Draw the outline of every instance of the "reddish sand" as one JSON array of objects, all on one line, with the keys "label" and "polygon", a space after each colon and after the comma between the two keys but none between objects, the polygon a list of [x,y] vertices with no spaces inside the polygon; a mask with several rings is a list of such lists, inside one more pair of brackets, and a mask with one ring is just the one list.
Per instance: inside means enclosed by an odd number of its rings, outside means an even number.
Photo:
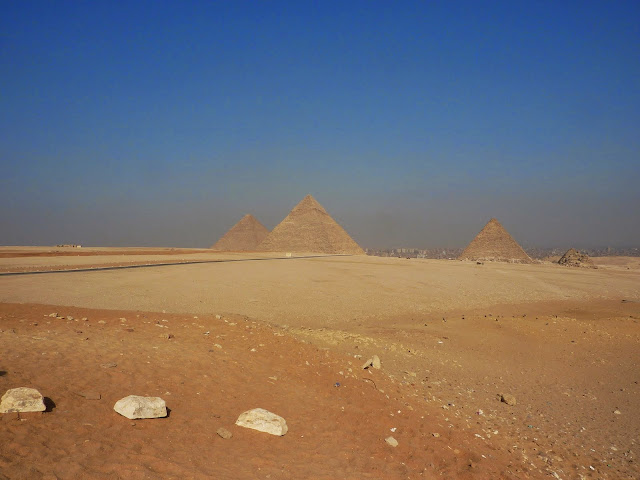
[{"label": "reddish sand", "polygon": [[[475,430],[461,430],[447,424],[434,409],[411,397],[411,388],[392,383],[383,373],[360,370],[361,362],[307,345],[242,317],[189,316],[26,305],[1,304],[0,347],[2,354],[0,385],[3,390],[23,385],[34,387],[49,399],[50,411],[43,414],[6,414],[1,417],[0,470],[5,478],[315,478],[319,479],[404,478],[420,475],[429,478],[522,478],[526,475],[519,466],[513,466],[505,450],[473,435]],[[163,397],[171,413],[167,419],[131,421],[112,411],[113,403],[129,394]],[[268,409],[286,418],[290,431],[283,437],[276,437],[234,426],[238,414],[257,406]],[[226,441],[215,434],[219,426],[229,429],[234,436]],[[394,449],[383,441],[392,434],[400,444]],[[80,393],[99,393],[101,400],[87,400]],[[54,312],[75,318],[71,320],[48,317]],[[170,340],[162,337],[166,332],[176,336]],[[117,364],[109,369],[100,365]]]}]

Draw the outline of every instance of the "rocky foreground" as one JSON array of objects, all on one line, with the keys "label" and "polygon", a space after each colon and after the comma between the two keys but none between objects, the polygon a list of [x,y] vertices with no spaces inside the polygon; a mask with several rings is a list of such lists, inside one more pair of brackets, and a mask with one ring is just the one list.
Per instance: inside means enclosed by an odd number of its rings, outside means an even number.
[{"label": "rocky foreground", "polygon": [[[363,371],[361,361],[329,352],[294,339],[279,330],[263,326],[244,317],[187,316],[30,305],[1,304],[0,309],[1,390],[25,384],[42,392],[48,409],[43,413],[6,413],[1,416],[0,478],[52,479],[57,478],[353,478],[525,478],[536,475],[509,454],[503,446],[492,444],[473,430],[461,429],[443,419],[436,408],[412,396],[410,386],[398,384],[373,367]],[[131,393],[165,399],[168,417],[130,420],[113,410],[114,403]],[[288,430],[282,437],[236,426],[240,413],[258,407],[277,412],[285,419]]]}]

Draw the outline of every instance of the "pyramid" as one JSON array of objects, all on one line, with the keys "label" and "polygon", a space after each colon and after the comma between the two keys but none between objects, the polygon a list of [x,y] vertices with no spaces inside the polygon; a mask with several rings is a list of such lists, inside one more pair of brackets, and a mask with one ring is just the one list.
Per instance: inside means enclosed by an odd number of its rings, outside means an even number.
[{"label": "pyramid", "polygon": [[581,267],[596,268],[593,262],[587,254],[580,253],[577,249],[571,248],[559,259],[558,263],[561,265],[577,267]]},{"label": "pyramid", "polygon": [[458,258],[460,259],[506,261],[510,262],[531,263],[531,259],[521,247],[496,219],[492,218],[464,250]]},{"label": "pyramid", "polygon": [[247,214],[237,223],[210,248],[215,250],[228,251],[245,251],[256,250],[256,247],[266,238],[269,233],[268,229],[261,224],[257,219],[250,214]]},{"label": "pyramid", "polygon": [[311,195],[307,195],[299,204],[295,206],[283,221],[275,227],[258,248],[263,251],[292,252],[309,252],[333,254],[364,254],[363,250]]}]

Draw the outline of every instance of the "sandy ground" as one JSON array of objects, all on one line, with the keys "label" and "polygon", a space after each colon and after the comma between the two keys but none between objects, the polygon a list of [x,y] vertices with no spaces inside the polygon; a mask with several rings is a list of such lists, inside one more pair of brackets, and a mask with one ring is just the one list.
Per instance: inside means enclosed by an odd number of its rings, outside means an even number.
[{"label": "sandy ground", "polygon": [[[209,249],[129,248],[112,248],[94,247],[78,249],[74,248],[52,247],[0,247],[0,273],[17,272],[29,272],[51,270],[71,270],[89,268],[101,268],[105,267],[203,262],[218,261],[243,260],[249,258],[246,254],[233,252],[215,252]],[[275,258],[283,255],[271,253],[253,253],[250,258]]]},{"label": "sandy ground", "polygon": [[[526,265],[352,257],[227,262],[89,272],[70,272],[0,277],[0,391],[19,386],[35,386],[56,405],[43,415],[1,416],[0,471],[8,478],[412,478],[639,478],[638,449],[640,438],[640,288],[640,270],[633,262],[601,264],[599,269],[573,269],[550,264]],[[129,394],[162,395],[171,411],[168,419],[131,422],[112,411],[113,402]],[[291,432],[280,439],[233,426],[240,412],[260,405],[287,418]],[[362,371],[361,363],[376,353],[384,366],[379,372]],[[512,407],[498,400],[501,393],[514,394],[518,403]],[[222,425],[235,435],[226,441],[214,433]],[[77,393],[100,392],[102,400],[88,400]],[[395,450],[383,441],[390,434],[401,443]],[[74,320],[44,316],[54,312]],[[118,367],[101,368],[110,361]]]}]

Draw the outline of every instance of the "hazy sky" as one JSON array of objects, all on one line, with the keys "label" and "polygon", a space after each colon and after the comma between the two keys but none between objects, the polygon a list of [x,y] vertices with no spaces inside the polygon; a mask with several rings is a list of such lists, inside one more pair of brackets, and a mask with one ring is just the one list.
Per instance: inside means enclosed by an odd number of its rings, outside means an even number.
[{"label": "hazy sky", "polygon": [[37,1],[0,1],[0,245],[68,243],[88,245],[209,246],[246,213],[252,213],[271,229],[309,192],[365,247],[409,247],[465,246],[492,216],[497,218],[523,246],[640,246],[640,1],[631,1],[344,2]]}]

